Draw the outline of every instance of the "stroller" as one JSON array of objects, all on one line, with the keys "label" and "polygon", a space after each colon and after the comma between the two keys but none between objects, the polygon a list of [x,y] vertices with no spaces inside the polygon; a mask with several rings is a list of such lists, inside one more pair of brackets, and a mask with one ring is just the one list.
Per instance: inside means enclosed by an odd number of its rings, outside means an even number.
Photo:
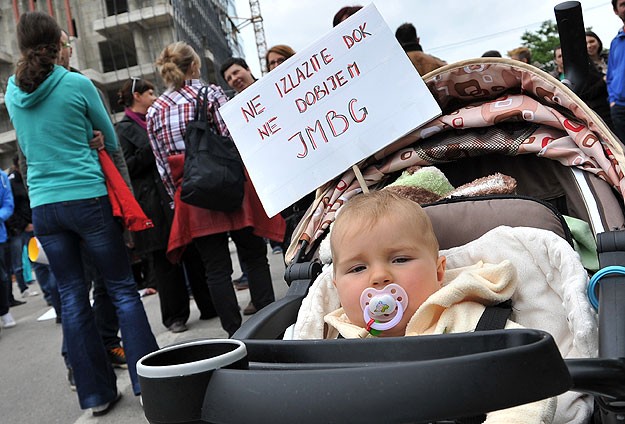
[{"label": "stroller", "polygon": [[[472,251],[488,242],[493,233],[516,240],[514,256],[524,257],[525,252],[548,256],[554,269],[539,268],[547,283],[550,300],[543,305],[543,315],[528,319],[523,330],[501,330],[392,339],[334,340],[281,340],[289,327],[302,328],[301,317],[323,314],[311,301],[328,277],[329,267],[323,268],[325,235],[340,206],[363,190],[352,169],[317,190],[316,198],[296,230],[286,257],[291,261],[284,276],[290,287],[285,297],[263,309],[244,324],[231,341],[199,341],[168,347],[139,361],[145,412],[150,423],[190,422],[240,423],[252,421],[313,423],[324,422],[475,422],[477,415],[558,395],[570,396],[568,405],[591,405],[578,414],[562,412],[572,422],[622,423],[625,419],[625,292],[623,280],[625,258],[624,155],[622,146],[601,119],[568,88],[549,75],[533,67],[505,59],[484,58],[448,65],[423,77],[444,114],[357,165],[369,190],[382,189],[409,167],[437,166],[455,188],[498,171],[517,180],[516,194],[447,199],[426,206],[442,248],[460,257]],[[563,214],[585,223],[595,237],[601,280],[589,293],[600,313],[596,314],[585,297],[586,272],[571,246],[576,244]],[[531,227],[547,241],[528,246],[527,227]],[[550,327],[552,320],[561,320],[565,335]],[[532,277],[541,274],[528,272],[528,291],[536,289]],[[522,323],[523,304],[512,305]],[[491,248],[489,254],[506,255],[507,250]],[[185,377],[179,372],[188,364],[195,364]],[[174,373],[144,371],[174,367]],[[204,373],[196,365],[211,362]]]}]

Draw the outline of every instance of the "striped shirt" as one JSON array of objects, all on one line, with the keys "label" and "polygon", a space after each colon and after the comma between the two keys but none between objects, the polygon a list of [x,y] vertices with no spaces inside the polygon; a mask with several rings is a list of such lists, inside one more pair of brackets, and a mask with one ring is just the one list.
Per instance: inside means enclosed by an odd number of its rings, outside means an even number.
[{"label": "striped shirt", "polygon": [[[195,111],[197,94],[200,88],[205,85],[199,79],[186,80],[184,86],[177,90],[168,90],[157,99],[148,110],[146,115],[147,125],[147,130],[151,147],[154,153],[158,170],[167,191],[173,200],[176,189],[167,158],[172,155],[184,153],[185,149],[184,138],[188,122],[193,120]],[[219,107],[227,102],[228,98],[219,86],[209,84],[208,97],[209,102],[214,103]],[[217,113],[212,117],[222,135],[229,136],[229,132],[221,116]]]}]

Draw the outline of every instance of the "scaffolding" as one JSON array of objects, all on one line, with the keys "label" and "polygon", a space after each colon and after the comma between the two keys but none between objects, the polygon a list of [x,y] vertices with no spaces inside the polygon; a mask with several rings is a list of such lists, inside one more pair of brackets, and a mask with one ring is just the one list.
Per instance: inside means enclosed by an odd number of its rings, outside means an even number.
[{"label": "scaffolding", "polygon": [[260,4],[259,0],[250,0],[250,6],[251,16],[250,20],[253,25],[254,30],[259,62],[260,63],[261,71],[264,74],[267,68],[266,63],[266,53],[267,49],[262,16],[260,10]]},{"label": "scaffolding", "polygon": [[264,29],[263,20],[260,9],[260,0],[249,0],[251,16],[249,18],[233,17],[230,19],[239,21],[235,28],[237,32],[251,24],[253,25],[259,63],[262,74],[266,73],[267,66],[266,65],[266,57],[267,47]]},{"label": "scaffolding", "polygon": [[176,38],[185,41],[194,48],[200,56],[202,63],[202,78],[207,81],[218,83],[224,88],[228,87],[219,72],[219,68],[222,63],[233,55],[233,45],[236,45],[236,40],[229,40],[236,33],[234,24],[228,15],[228,2],[224,0],[172,0]]}]

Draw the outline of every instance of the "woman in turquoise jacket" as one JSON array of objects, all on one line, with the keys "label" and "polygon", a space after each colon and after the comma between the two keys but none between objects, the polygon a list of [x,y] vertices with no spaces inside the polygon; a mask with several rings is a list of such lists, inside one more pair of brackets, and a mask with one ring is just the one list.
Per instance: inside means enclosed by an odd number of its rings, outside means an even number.
[{"label": "woman in turquoise jacket", "polygon": [[21,15],[17,28],[18,43],[22,55],[17,64],[15,76],[10,77],[5,101],[28,167],[27,179],[35,233],[44,249],[58,283],[62,307],[62,324],[81,408],[91,408],[95,416],[106,414],[120,397],[116,387],[116,378],[97,330],[89,301],[89,290],[84,283],[79,249],[88,249],[105,281],[108,293],[116,307],[134,393],[141,394],[135,364],[143,355],[158,349],[137,290],[124,244],[120,225],[114,220],[103,173],[96,152],[87,144],[96,129],[103,133],[106,150],[111,154],[119,149],[114,129],[95,87],[86,77],[56,65],[60,49],[68,47],[61,43],[61,30],[54,19],[45,13],[29,12]]}]

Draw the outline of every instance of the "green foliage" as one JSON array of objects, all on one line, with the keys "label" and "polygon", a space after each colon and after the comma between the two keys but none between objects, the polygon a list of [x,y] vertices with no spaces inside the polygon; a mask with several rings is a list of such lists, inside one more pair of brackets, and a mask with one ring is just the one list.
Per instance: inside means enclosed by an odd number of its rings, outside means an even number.
[{"label": "green foliage", "polygon": [[558,31],[556,23],[550,19],[542,23],[540,29],[534,32],[529,31],[525,31],[521,37],[523,46],[528,47],[531,51],[533,63],[537,63],[548,69],[553,67],[553,49],[560,44]]}]

